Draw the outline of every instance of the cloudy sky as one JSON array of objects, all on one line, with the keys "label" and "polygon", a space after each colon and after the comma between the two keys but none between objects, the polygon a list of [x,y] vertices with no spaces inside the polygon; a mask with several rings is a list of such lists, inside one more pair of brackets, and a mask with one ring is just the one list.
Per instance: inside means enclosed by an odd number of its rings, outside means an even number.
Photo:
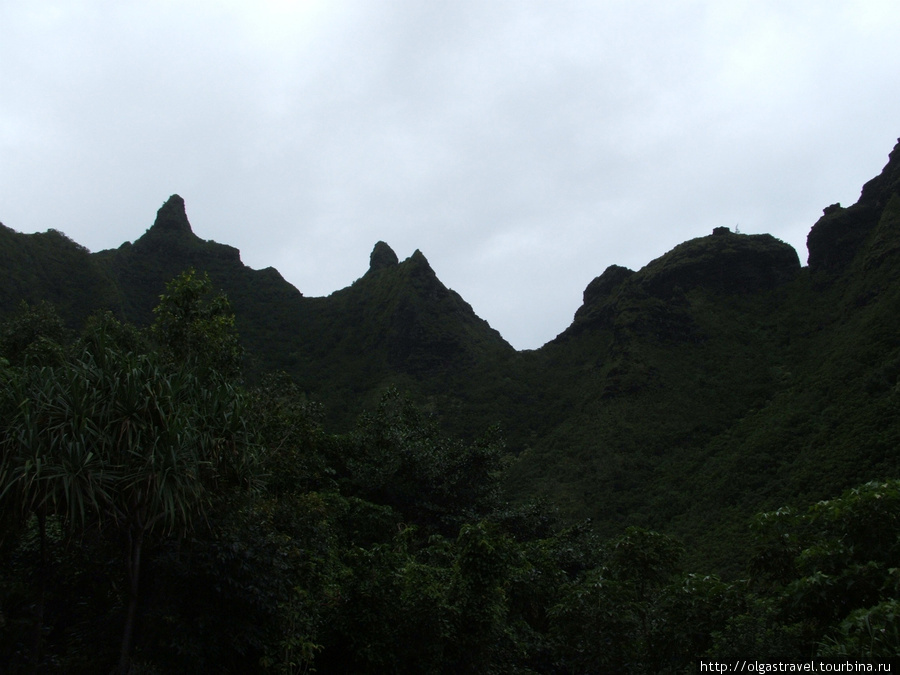
[{"label": "cloudy sky", "polygon": [[240,248],[245,265],[276,268],[306,295],[327,295],[363,275],[375,241],[387,241],[402,260],[420,248],[444,283],[458,292],[518,349],[538,347],[568,326],[588,282],[612,263],[638,269],[675,245],[724,225],[748,233],[768,232],[793,245],[806,263],[805,235],[827,204],[856,202],[862,184],[879,173],[900,133],[900,6],[895,0],[654,0],[0,0],[0,222],[23,233],[57,228],[95,252],[137,238],[152,224],[157,209],[174,192],[184,197],[195,234]]}]

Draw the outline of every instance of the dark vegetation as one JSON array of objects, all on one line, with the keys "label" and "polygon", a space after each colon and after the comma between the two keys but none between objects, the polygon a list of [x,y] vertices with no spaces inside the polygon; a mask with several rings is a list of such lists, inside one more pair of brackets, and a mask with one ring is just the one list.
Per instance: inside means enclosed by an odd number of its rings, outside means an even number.
[{"label": "dark vegetation", "polygon": [[438,672],[631,673],[697,672],[699,659],[889,659],[900,651],[900,470],[897,451],[900,432],[900,145],[879,177],[867,183],[856,206],[830,206],[809,234],[809,265],[802,268],[794,250],[770,236],[717,232],[685,243],[638,271],[612,266],[589,285],[571,326],[540,350],[517,353],[455,293],[442,285],[421,252],[401,262],[383,241],[375,245],[367,274],[326,298],[306,298],[272,270],[250,271],[233,248],[196,238],[177,195],[164,204],[153,227],[134,243],[93,255],[58,232],[25,236],[0,226],[0,453],[0,669],[10,672]]}]

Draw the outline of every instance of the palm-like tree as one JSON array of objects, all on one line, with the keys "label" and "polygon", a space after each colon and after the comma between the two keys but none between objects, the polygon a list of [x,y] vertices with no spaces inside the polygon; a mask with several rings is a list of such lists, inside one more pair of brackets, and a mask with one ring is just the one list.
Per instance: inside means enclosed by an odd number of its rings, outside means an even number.
[{"label": "palm-like tree", "polygon": [[[36,337],[17,324],[0,335],[0,348],[8,352],[15,341],[24,342],[16,368],[0,356],[0,507],[21,518],[36,517],[41,547],[40,587],[32,662],[37,669],[40,659],[44,600],[48,570],[46,519],[56,515],[75,528],[93,519],[120,537],[127,565],[128,597],[119,668],[127,671],[132,647],[144,547],[147,539],[184,534],[205,516],[213,488],[222,478],[245,480],[253,476],[240,394],[229,379],[239,375],[240,349],[227,300],[222,296],[207,300],[212,287],[208,277],[196,278],[192,270],[170,283],[161,299],[152,333],[159,339],[158,350],[142,353],[148,346],[140,332],[107,314],[94,317],[79,347],[67,351],[53,341],[51,350],[33,350]],[[57,325],[41,315],[39,326]]]},{"label": "palm-like tree", "polygon": [[93,388],[102,393],[100,404],[95,411],[96,426],[102,430],[98,447],[108,465],[115,468],[116,481],[101,504],[101,510],[122,536],[127,570],[129,597],[120,655],[120,670],[127,670],[132,648],[144,546],[149,537],[186,534],[204,514],[226,458],[223,450],[231,448],[238,456],[243,456],[245,435],[233,412],[239,395],[231,388],[205,386],[189,368],[162,365],[151,355],[122,354],[112,350],[106,350],[92,359],[90,370]]},{"label": "palm-like tree", "polygon": [[19,369],[4,369],[0,398],[0,406],[5,422],[0,430],[0,499],[7,511],[21,518],[36,517],[40,547],[38,602],[35,607],[35,624],[30,660],[35,667],[40,664],[46,590],[49,572],[49,556],[46,527],[48,516],[58,516],[70,524],[83,525],[91,513],[98,511],[100,503],[109,499],[114,473],[95,449],[99,430],[91,414],[97,403],[98,392],[89,387],[70,365],[54,367],[27,365]]},{"label": "palm-like tree", "polygon": [[100,344],[89,345],[80,356],[56,367],[5,369],[0,404],[7,420],[0,432],[0,497],[22,515],[35,514],[41,540],[41,586],[32,663],[39,663],[43,600],[47,576],[46,519],[55,513],[74,525],[83,525],[92,514],[120,536],[127,566],[128,591],[127,610],[120,653],[120,670],[127,671],[132,649],[144,546],[148,538],[185,534],[205,514],[212,489],[224,473],[240,474],[245,466],[247,433],[243,426],[238,391],[208,374],[202,383],[189,368],[160,363],[154,355],[126,353]]}]

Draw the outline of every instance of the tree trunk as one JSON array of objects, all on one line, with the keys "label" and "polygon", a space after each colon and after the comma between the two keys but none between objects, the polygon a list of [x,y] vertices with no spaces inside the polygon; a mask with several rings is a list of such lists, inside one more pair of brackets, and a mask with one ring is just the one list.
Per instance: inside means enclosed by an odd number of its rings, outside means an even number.
[{"label": "tree trunk", "polygon": [[42,656],[42,645],[47,583],[49,572],[49,553],[46,538],[46,513],[41,509],[36,512],[39,530],[40,552],[39,582],[38,598],[35,610],[35,621],[33,639],[30,657],[32,672],[38,672]]},{"label": "tree trunk", "polygon": [[118,670],[121,675],[125,675],[129,672],[132,651],[138,600],[142,545],[144,534],[143,529],[139,529],[133,536],[129,530],[128,564],[129,598],[127,611],[122,640]]}]

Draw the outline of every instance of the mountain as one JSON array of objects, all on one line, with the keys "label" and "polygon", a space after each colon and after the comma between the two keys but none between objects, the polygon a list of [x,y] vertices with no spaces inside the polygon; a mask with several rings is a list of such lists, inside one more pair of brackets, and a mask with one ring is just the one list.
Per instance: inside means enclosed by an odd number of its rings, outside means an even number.
[{"label": "mountain", "polygon": [[446,400],[464,398],[467,381],[484,381],[484,374],[515,355],[513,348],[456,293],[442,284],[420,250],[401,263],[387,244],[378,241],[372,252],[369,270],[353,284],[326,297],[305,299],[303,321],[292,337],[292,361],[285,366],[303,389],[323,402],[337,424],[350,422],[365,406],[374,405],[385,387],[395,386],[432,399],[432,408],[449,405]]},{"label": "mountain", "polygon": [[152,309],[158,302],[167,282],[189,268],[208,273],[215,287],[227,295],[236,314],[236,323],[248,353],[248,369],[253,372],[284,368],[290,359],[290,337],[298,332],[304,319],[305,303],[302,294],[292,286],[273,268],[254,270],[242,264],[238,250],[230,246],[201,239],[194,234],[186,214],[184,199],[174,194],[161,207],[152,226],[133,243],[126,242],[117,249],[98,252],[92,256],[113,282],[123,298],[121,317],[141,325],[147,325],[153,320]]},{"label": "mountain", "polygon": [[272,268],[253,270],[242,264],[238,250],[194,235],[181,197],[174,195],[160,208],[154,223],[136,242],[93,254],[56,232],[28,236],[0,227],[3,269],[0,314],[8,316],[20,300],[50,299],[74,328],[95,308],[108,308],[124,318],[146,325],[165,283],[189,266],[206,273],[231,301],[247,352],[247,378],[275,369],[288,371],[308,397],[323,403],[329,428],[344,429],[390,385],[407,391],[446,428],[468,438],[495,422],[501,425],[513,460],[506,474],[506,487],[517,500],[544,495],[567,519],[591,518],[597,531],[612,535],[628,525],[642,525],[679,535],[696,562],[725,570],[742,555],[748,517],[761,510],[823,499],[868,480],[900,475],[900,279],[900,142],[880,175],[866,184],[856,205],[830,205],[808,233],[809,263],[803,268],[793,248],[769,235],[742,235],[723,228],[682,244],[636,271],[612,265],[589,284],[571,325],[539,350],[517,352],[456,293],[443,285],[421,251],[401,262],[385,242],[375,243],[368,270],[350,286],[325,297],[305,297]]},{"label": "mountain", "polygon": [[81,325],[90,314],[98,309],[107,308],[119,311],[122,305],[115,285],[88,250],[73,241],[57,230],[34,234],[20,234],[0,223],[0,316],[7,316],[16,311],[22,301],[33,304],[45,300],[54,304],[60,313],[74,325]]},{"label": "mountain", "polygon": [[589,284],[571,326],[532,357],[545,360],[546,386],[560,401],[553,426],[524,452],[508,477],[514,494],[544,493],[573,517],[591,517],[599,529],[609,534],[633,523],[679,534],[695,557],[725,568],[745,539],[748,517],[763,510],[824,499],[849,486],[879,477],[898,475],[900,433],[900,278],[900,143],[881,175],[865,185],[859,202],[851,207],[829,206],[809,233],[809,265],[802,269],[792,248],[767,235],[740,235],[720,229],[709,236],[685,242],[637,272],[613,266]]},{"label": "mountain", "polygon": [[402,263],[385,242],[376,243],[368,271],[353,284],[326,297],[306,298],[272,267],[256,271],[244,265],[236,248],[197,237],[189,223],[183,198],[174,194],[162,205],[152,226],[137,240],[93,255],[56,231],[26,236],[2,227],[5,277],[0,278],[6,303],[0,309],[4,316],[14,310],[21,298],[33,303],[43,298],[53,302],[70,325],[77,328],[92,311],[103,308],[142,326],[153,321],[152,311],[169,280],[188,268],[208,273],[215,287],[227,295],[236,314],[237,328],[247,351],[246,370],[251,379],[263,372],[284,370],[291,374],[311,398],[325,403],[329,421],[336,427],[348,427],[365,406],[375,403],[386,386],[397,386],[420,395],[442,398],[478,372],[516,355],[512,347],[459,296],[440,282],[423,254],[418,251]]}]

